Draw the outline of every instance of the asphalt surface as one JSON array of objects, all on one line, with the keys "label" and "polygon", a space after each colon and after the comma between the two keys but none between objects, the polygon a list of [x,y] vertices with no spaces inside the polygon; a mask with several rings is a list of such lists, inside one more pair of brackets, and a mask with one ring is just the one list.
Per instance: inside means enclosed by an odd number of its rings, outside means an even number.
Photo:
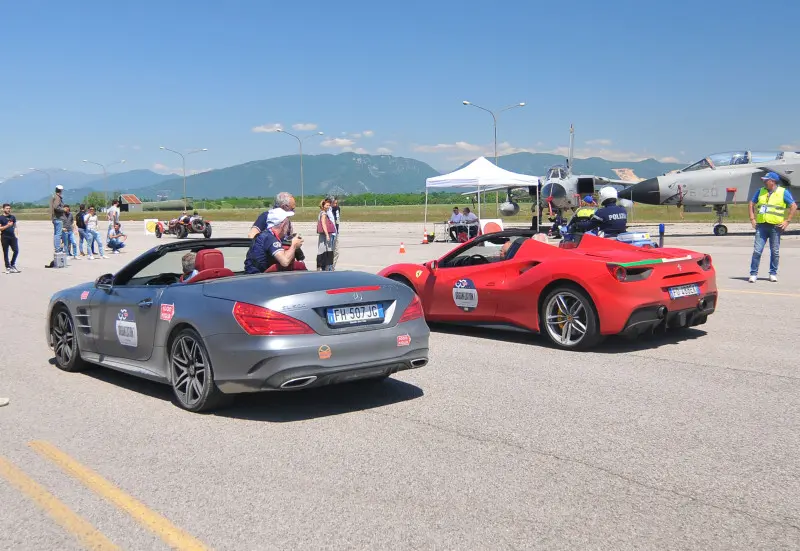
[{"label": "asphalt surface", "polygon": [[[44,312],[51,292],[116,270],[157,241],[144,235],[142,222],[123,225],[130,235],[126,252],[103,260],[77,260],[64,270],[43,268],[52,259],[51,226],[44,222],[22,222],[20,274],[0,274],[3,304],[0,394],[12,400],[0,412],[0,549],[80,549],[101,538],[123,549],[152,550],[173,548],[256,549],[779,549],[800,548],[800,376],[796,335],[800,320],[800,236],[789,234],[782,241],[780,283],[766,282],[768,254],[762,260],[761,282],[746,283],[753,238],[749,228],[731,225],[728,237],[710,236],[710,226],[668,226],[666,244],[712,253],[721,291],[718,309],[705,325],[680,335],[632,342],[612,338],[590,353],[566,353],[547,346],[543,338],[483,331],[433,330],[429,366],[400,374],[373,389],[347,385],[303,392],[249,396],[215,415],[193,415],[172,405],[170,388],[100,368],[73,375],[57,370],[44,338]],[[422,225],[344,224],[339,267],[375,272],[389,263],[437,258],[452,246],[440,243],[420,245]],[[249,224],[218,223],[214,235],[245,235]],[[313,227],[300,226],[314,242]]]}]

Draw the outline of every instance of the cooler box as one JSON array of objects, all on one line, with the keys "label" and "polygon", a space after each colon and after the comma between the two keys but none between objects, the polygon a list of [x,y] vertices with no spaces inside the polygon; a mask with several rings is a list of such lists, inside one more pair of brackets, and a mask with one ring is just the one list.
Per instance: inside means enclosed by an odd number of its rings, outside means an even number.
[{"label": "cooler box", "polygon": [[54,268],[67,268],[67,254],[63,252],[57,252],[54,254],[53,265]]}]

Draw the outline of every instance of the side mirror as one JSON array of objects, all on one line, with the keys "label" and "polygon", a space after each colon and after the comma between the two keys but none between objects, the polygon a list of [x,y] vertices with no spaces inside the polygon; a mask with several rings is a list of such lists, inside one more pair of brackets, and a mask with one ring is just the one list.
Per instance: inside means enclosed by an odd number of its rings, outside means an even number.
[{"label": "side mirror", "polygon": [[113,274],[108,273],[100,276],[95,280],[95,288],[105,290],[107,291],[111,289],[113,285]]},{"label": "side mirror", "polygon": [[434,272],[437,270],[438,266],[438,261],[436,260],[431,260],[428,266],[431,271]]}]

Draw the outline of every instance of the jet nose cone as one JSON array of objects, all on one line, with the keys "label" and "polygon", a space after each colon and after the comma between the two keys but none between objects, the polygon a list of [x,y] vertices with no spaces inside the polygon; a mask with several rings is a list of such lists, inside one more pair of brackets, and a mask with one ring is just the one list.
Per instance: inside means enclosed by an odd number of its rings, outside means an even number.
[{"label": "jet nose cone", "polygon": [[566,189],[561,184],[553,183],[548,183],[542,189],[541,196],[545,201],[549,201],[557,208],[563,208],[563,204],[565,203],[567,198]]},{"label": "jet nose cone", "polygon": [[623,190],[618,193],[619,199],[627,199],[639,203],[656,205],[660,204],[660,186],[658,178],[651,178],[640,182]]}]

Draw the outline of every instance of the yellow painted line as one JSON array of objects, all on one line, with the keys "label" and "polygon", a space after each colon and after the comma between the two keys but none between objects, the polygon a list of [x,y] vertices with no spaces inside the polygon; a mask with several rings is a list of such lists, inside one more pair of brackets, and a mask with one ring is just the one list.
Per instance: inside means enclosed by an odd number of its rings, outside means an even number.
[{"label": "yellow painted line", "polygon": [[150,509],[142,503],[130,496],[95,472],[79,463],[50,443],[43,441],[34,441],[29,444],[35,451],[56,464],[68,474],[76,478],[86,486],[130,515],[141,524],[157,535],[172,548],[177,550],[196,551],[208,549],[203,543],[174,525],[166,518]]},{"label": "yellow painted line", "polygon": [[15,466],[4,458],[0,456],[0,475],[4,478],[13,486],[26,495],[67,531],[77,538],[86,549],[98,551],[115,551],[121,549],[110,541],[100,532],[84,519],[76,514],[53,495]]},{"label": "yellow painted line", "polygon": [[733,289],[718,289],[718,291],[722,292],[739,293],[746,294],[765,295],[780,296],[800,298],[800,294],[796,293],[779,293],[775,292],[753,291]]}]

